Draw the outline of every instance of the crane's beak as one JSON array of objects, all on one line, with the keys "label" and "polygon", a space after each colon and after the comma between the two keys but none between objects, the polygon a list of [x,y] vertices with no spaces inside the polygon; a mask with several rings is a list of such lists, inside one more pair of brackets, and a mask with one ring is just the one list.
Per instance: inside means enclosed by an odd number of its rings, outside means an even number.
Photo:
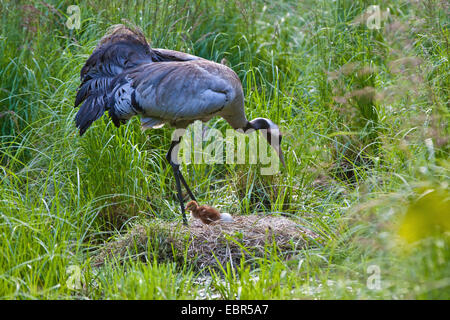
[{"label": "crane's beak", "polygon": [[276,125],[274,129],[273,127],[268,133],[267,137],[271,137],[267,139],[269,143],[276,152],[278,156],[280,161],[285,169],[286,165],[283,152],[281,146],[282,135],[281,134],[278,127]]},{"label": "crane's beak", "polygon": [[[276,143],[278,144],[273,144],[272,146],[274,150],[277,154],[278,156],[280,161],[284,168],[286,168],[286,166],[284,156],[280,143]],[[281,142],[281,139],[278,140]]]},{"label": "crane's beak", "polygon": [[279,158],[284,168],[286,168],[285,160],[284,159],[284,155],[282,151],[281,147],[280,145],[277,151]]}]

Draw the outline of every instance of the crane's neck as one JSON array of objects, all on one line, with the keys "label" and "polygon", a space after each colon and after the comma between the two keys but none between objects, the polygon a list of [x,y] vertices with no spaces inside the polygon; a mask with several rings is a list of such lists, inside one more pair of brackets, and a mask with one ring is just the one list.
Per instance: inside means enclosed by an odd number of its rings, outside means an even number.
[{"label": "crane's neck", "polygon": [[269,145],[271,142],[272,131],[276,131],[275,134],[279,134],[279,130],[278,126],[269,119],[263,118],[257,118],[250,121],[247,121],[246,125],[243,129],[245,133],[251,133],[253,129],[254,130],[266,130],[267,135],[265,136],[268,141]]},{"label": "crane's neck", "polygon": [[250,121],[247,120],[244,113],[242,112],[241,116],[236,117],[224,117],[227,122],[236,130],[240,131],[242,130],[244,134],[249,134],[255,130],[261,130],[263,136],[271,146],[277,153],[283,166],[285,166],[284,156],[281,148],[281,144],[282,136],[280,131],[277,125],[269,119],[263,118],[257,118]]}]

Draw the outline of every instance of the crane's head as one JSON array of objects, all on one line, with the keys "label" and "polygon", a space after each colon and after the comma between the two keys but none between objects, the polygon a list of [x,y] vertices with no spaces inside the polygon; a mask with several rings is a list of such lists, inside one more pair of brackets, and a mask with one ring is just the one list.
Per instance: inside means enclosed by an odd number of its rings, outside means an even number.
[{"label": "crane's head", "polygon": [[282,134],[281,133],[278,126],[273,122],[269,119],[263,118],[257,118],[249,121],[245,129],[245,130],[252,129],[257,130],[261,130],[263,136],[278,155],[279,158],[284,167],[286,167],[283,153],[281,147]]}]

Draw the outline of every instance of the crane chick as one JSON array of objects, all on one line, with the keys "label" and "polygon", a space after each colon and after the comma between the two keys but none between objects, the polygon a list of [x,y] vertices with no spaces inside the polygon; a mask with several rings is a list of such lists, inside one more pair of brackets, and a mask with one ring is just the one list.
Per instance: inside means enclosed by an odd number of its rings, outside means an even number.
[{"label": "crane chick", "polygon": [[209,224],[215,221],[232,222],[233,220],[231,216],[227,213],[220,213],[216,208],[206,205],[199,206],[196,201],[192,200],[187,205],[185,209],[191,211],[193,217],[198,218],[205,224]]}]

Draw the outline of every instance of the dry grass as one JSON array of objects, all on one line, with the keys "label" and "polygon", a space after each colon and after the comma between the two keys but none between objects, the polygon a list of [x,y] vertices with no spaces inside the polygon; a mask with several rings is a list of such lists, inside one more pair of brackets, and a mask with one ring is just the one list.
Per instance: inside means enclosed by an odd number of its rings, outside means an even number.
[{"label": "dry grass", "polygon": [[238,263],[243,255],[249,261],[255,258],[263,257],[268,249],[276,247],[283,258],[288,259],[299,250],[305,248],[310,245],[312,241],[318,238],[316,234],[302,226],[297,222],[285,217],[277,216],[251,215],[247,216],[235,216],[233,223],[224,223],[218,222],[208,225],[203,224],[199,219],[190,220],[189,226],[185,226],[177,222],[168,222],[161,220],[154,220],[145,224],[137,224],[127,233],[118,240],[108,243],[98,251],[93,260],[94,266],[101,266],[107,260],[113,258],[121,260],[140,257],[152,259],[148,252],[156,251],[158,260],[167,260],[178,261],[186,259],[193,262],[199,268],[212,267],[217,266],[217,262],[223,265],[229,262],[233,264]]}]

